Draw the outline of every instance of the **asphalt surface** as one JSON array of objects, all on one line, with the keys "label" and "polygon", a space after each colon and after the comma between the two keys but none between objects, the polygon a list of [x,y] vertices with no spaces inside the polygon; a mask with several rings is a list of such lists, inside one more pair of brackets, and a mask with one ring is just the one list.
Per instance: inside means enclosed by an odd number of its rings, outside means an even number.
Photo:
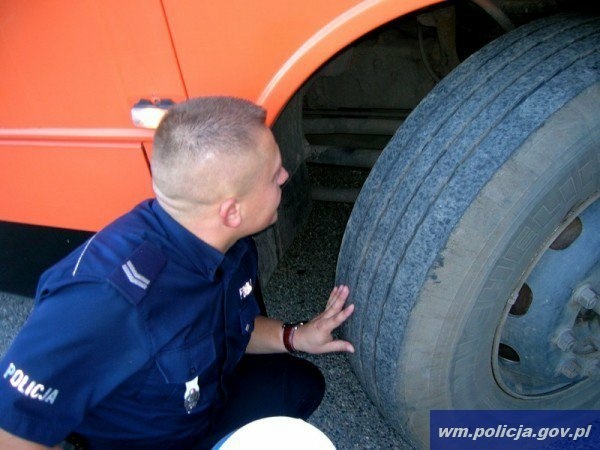
[{"label": "asphalt surface", "polygon": [[[337,203],[315,202],[307,225],[297,237],[264,290],[265,298],[269,315],[286,320],[302,320],[318,314],[324,306],[334,282],[336,259],[346,222],[351,210],[351,205]],[[385,422],[363,391],[351,369],[346,355],[340,354],[305,356],[321,368],[327,381],[327,388],[324,401],[309,421],[326,434],[339,449],[402,449],[406,447],[401,438]],[[33,303],[31,298],[0,292],[0,355],[4,354],[8,346],[26,319]]]}]

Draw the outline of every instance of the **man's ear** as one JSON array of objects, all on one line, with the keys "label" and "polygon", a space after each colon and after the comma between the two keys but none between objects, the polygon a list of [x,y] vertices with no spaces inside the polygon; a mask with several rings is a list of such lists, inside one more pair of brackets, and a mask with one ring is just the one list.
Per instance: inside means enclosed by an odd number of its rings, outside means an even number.
[{"label": "man's ear", "polygon": [[235,198],[229,198],[221,203],[219,211],[219,214],[224,225],[231,228],[236,228],[240,226],[241,222],[240,206]]}]

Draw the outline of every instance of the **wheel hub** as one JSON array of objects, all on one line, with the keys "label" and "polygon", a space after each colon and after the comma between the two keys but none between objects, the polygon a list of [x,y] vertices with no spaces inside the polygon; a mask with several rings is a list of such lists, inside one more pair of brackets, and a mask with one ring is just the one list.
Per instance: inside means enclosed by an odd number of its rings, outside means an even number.
[{"label": "wheel hub", "polygon": [[505,391],[514,396],[525,397],[548,395],[560,390],[567,389],[591,377],[600,378],[600,252],[600,199],[596,199],[579,209],[559,231],[551,243],[529,269],[527,277],[512,301],[512,305],[496,335],[497,351],[493,364],[495,377],[498,383]]}]

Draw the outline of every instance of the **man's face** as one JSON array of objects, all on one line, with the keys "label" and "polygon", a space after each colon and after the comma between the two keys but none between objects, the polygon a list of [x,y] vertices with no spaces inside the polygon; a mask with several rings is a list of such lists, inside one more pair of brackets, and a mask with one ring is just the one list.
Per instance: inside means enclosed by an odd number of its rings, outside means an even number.
[{"label": "man's face", "polygon": [[260,131],[257,141],[257,150],[260,156],[261,162],[257,170],[255,181],[247,194],[242,200],[246,230],[250,235],[263,230],[276,222],[277,218],[277,210],[281,200],[281,187],[287,181],[289,174],[282,165],[282,160],[279,148],[271,132],[267,127]]}]

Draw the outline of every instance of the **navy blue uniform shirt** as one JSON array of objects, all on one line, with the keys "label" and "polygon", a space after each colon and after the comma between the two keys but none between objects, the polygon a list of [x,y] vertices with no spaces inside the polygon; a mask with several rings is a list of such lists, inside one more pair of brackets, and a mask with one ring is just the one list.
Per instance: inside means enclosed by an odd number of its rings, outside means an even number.
[{"label": "navy blue uniform shirt", "polygon": [[[259,310],[253,291],[257,275],[257,253],[251,238],[241,239],[225,255],[207,245],[171,218],[156,201],[148,200],[95,235],[81,247],[43,274],[39,283],[34,310],[0,364],[0,427],[13,434],[47,445],[56,445],[72,431],[87,437],[92,448],[184,448],[207,431],[212,410],[225,400],[224,381],[244,353]],[[199,389],[197,402],[189,393]]]}]

